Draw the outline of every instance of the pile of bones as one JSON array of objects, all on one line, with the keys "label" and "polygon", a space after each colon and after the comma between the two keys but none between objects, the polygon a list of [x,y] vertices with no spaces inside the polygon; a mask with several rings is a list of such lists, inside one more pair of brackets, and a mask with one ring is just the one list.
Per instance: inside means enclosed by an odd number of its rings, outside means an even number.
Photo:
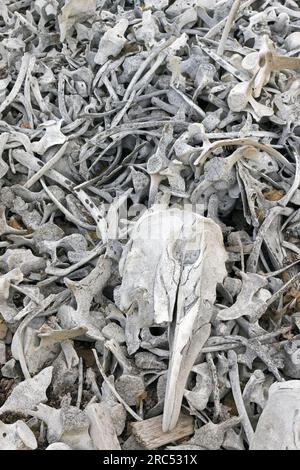
[{"label": "pile of bones", "polygon": [[300,188],[300,12],[297,0],[0,0],[0,449],[216,449],[299,449],[300,409]]}]

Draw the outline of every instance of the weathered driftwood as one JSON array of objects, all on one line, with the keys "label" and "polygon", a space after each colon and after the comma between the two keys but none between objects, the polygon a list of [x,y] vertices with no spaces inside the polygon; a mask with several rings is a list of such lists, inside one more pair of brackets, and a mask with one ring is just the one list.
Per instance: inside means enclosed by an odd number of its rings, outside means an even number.
[{"label": "weathered driftwood", "polygon": [[163,416],[158,416],[139,422],[134,423],[131,425],[133,434],[139,443],[146,449],[150,450],[162,447],[167,444],[181,440],[193,434],[194,431],[193,420],[191,416],[180,414],[176,426],[171,431],[165,432],[162,431],[162,426]]}]

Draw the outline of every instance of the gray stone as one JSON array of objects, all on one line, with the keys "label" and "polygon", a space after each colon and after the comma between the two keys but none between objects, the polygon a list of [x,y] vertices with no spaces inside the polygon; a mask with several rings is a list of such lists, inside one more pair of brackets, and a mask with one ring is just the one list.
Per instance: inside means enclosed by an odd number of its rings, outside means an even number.
[{"label": "gray stone", "polygon": [[143,378],[138,376],[123,374],[120,378],[116,380],[115,385],[116,389],[120,395],[125,401],[129,406],[135,406],[139,400],[140,395],[142,395],[145,391],[145,387]]}]

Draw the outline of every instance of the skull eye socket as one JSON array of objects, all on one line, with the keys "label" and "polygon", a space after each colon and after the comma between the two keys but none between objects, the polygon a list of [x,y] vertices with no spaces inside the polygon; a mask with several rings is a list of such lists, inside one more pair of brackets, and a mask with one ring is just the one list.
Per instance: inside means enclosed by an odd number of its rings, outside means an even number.
[{"label": "skull eye socket", "polygon": [[152,336],[162,336],[164,334],[165,330],[164,328],[160,327],[150,327],[149,330]]}]

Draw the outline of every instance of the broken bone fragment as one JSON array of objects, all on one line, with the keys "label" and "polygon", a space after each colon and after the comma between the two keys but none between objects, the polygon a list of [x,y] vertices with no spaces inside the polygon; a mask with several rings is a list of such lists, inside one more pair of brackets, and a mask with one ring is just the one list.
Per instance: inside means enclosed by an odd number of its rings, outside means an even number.
[{"label": "broken bone fragment", "polygon": [[284,382],[275,382],[269,389],[269,395],[267,403],[259,419],[250,448],[252,450],[300,450],[299,436],[300,428],[300,421],[299,417],[300,409],[300,401],[299,396],[300,384],[300,380],[291,380]]},{"label": "broken bone fragment", "polygon": [[96,64],[103,65],[107,61],[109,57],[116,57],[121,51],[126,43],[126,39],[124,35],[128,26],[128,21],[125,19],[121,19],[114,27],[109,29],[103,36],[100,41],[98,52],[95,56],[94,60]]},{"label": "broken bone fragment", "polygon": [[21,420],[17,420],[14,424],[6,424],[0,421],[0,450],[32,450],[36,449],[38,445],[34,434],[29,427],[25,422]]},{"label": "broken bone fragment", "polygon": [[39,374],[16,385],[11,394],[0,408],[0,415],[2,415],[6,412],[20,413],[26,415],[37,405],[47,401],[46,391],[50,384],[52,379],[52,373],[53,367],[51,366],[42,370]]},{"label": "broken bone fragment", "polygon": [[74,25],[78,22],[82,22],[88,18],[95,15],[96,9],[96,0],[68,0],[64,5],[62,9],[61,15],[59,15],[58,19],[60,31],[60,38],[62,43]]}]

